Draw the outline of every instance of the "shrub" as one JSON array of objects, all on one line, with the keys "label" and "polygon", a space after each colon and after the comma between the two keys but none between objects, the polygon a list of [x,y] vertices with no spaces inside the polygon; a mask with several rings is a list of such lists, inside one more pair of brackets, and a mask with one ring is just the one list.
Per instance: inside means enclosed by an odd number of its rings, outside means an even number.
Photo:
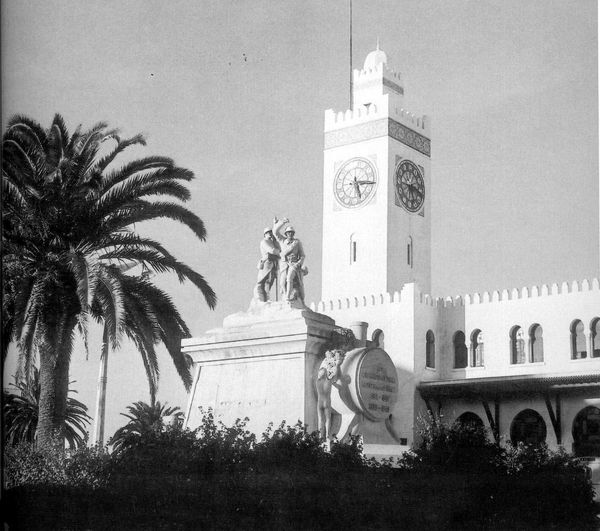
[{"label": "shrub", "polygon": [[139,434],[118,447],[113,455],[119,472],[123,474],[145,475],[194,473],[203,475],[234,472],[267,472],[277,468],[289,471],[302,470],[319,470],[333,467],[358,468],[375,464],[363,458],[361,440],[355,437],[350,444],[333,443],[331,451],[326,452],[317,432],[309,433],[301,423],[291,426],[284,421],[274,430],[271,424],[263,434],[260,443],[246,427],[249,419],[238,419],[231,427],[215,420],[213,412],[209,409],[203,413],[201,424],[196,430],[183,429],[178,426],[169,426],[160,430],[149,430]]},{"label": "shrub", "polygon": [[52,447],[44,448],[36,448],[27,442],[18,445],[5,447],[4,458],[4,479],[6,489],[18,486],[52,485],[77,487],[82,486],[96,488],[105,485],[109,480],[111,469],[111,458],[104,448],[95,446],[89,448],[85,447],[74,450],[59,451]]},{"label": "shrub", "polygon": [[221,422],[216,422],[212,410],[204,412],[200,426],[195,430],[184,429],[178,424],[140,432],[124,440],[124,444],[119,445],[114,454],[120,472],[146,475],[196,473],[209,474],[229,471],[246,461],[255,443],[256,437],[246,429],[247,420],[236,420],[233,426],[227,427]]},{"label": "shrub", "polygon": [[537,444],[525,444],[521,442],[515,444],[509,443],[498,457],[495,465],[503,472],[509,475],[529,474],[543,471],[560,473],[561,472],[572,472],[576,474],[581,474],[585,476],[585,467],[575,458],[567,453],[562,447],[555,451],[550,450],[545,443]]},{"label": "shrub", "polygon": [[263,434],[260,442],[256,446],[254,454],[256,467],[285,467],[313,469],[322,462],[323,449],[317,432],[309,433],[303,424],[299,422],[293,426],[288,425],[284,420],[274,431],[271,424]]},{"label": "shrub", "polygon": [[555,451],[550,450],[545,443],[533,445],[527,445],[523,443],[514,444],[509,443],[496,460],[496,465],[502,474],[518,478],[524,478],[544,487],[545,504],[554,511],[565,511],[565,506],[569,507],[572,514],[576,511],[592,505],[594,495],[592,483],[585,465],[565,451],[562,447]]},{"label": "shrub", "polygon": [[440,470],[486,470],[494,467],[496,457],[501,451],[498,446],[490,441],[487,430],[482,426],[457,422],[451,424],[444,422],[441,416],[429,414],[425,417],[419,417],[417,421],[417,432],[422,441],[410,453],[406,454],[398,461],[399,466],[405,469],[426,468]]}]

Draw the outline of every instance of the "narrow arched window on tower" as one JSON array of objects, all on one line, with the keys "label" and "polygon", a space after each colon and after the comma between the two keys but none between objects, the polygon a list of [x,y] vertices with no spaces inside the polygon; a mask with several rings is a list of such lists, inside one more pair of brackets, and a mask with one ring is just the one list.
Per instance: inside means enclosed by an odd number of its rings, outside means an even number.
[{"label": "narrow arched window on tower", "polygon": [[432,330],[428,330],[426,334],[426,367],[431,368],[435,368],[435,339],[434,334]]},{"label": "narrow arched window on tower", "polygon": [[407,262],[408,266],[412,268],[413,266],[413,242],[412,237],[409,236],[409,237],[407,241]]},{"label": "narrow arched window on tower", "polygon": [[350,235],[350,264],[356,263],[357,259],[357,239],[355,234]]}]

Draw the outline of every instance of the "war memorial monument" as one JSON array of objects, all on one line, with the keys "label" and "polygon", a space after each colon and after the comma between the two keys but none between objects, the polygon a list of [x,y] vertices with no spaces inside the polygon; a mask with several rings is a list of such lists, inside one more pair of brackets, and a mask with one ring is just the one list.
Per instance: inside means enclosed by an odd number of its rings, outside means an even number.
[{"label": "war memorial monument", "polygon": [[414,444],[419,416],[439,412],[447,420],[483,424],[497,442],[546,442],[551,449],[563,446],[581,457],[600,457],[600,287],[597,278],[436,298],[431,297],[431,199],[436,179],[431,170],[431,130],[429,118],[405,111],[403,76],[388,65],[387,55],[378,47],[366,57],[362,70],[354,70],[351,108],[343,112],[325,111],[324,129],[322,301],[307,307],[304,299],[305,251],[288,220],[275,218],[261,239],[257,278],[249,309],[226,317],[221,327],[182,342],[182,349],[193,361],[194,381],[187,408],[186,425],[193,429],[199,424],[203,409],[212,408],[217,419],[227,424],[248,416],[250,429],[259,434],[271,423],[302,421],[310,431],[319,429],[325,441],[361,434],[367,454],[398,455]]}]

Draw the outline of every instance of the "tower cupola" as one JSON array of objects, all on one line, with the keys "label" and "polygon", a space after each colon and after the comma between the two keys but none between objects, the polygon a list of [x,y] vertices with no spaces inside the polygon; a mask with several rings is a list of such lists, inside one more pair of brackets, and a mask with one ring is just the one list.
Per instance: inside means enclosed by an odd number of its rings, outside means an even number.
[{"label": "tower cupola", "polygon": [[378,65],[382,63],[387,65],[387,56],[385,52],[379,48],[379,40],[378,40],[376,49],[368,54],[366,58],[363,66],[363,70],[370,70],[374,69]]},{"label": "tower cupola", "polygon": [[388,65],[388,57],[385,51],[381,50],[378,39],[376,49],[370,52],[365,59],[362,70],[354,70],[353,75],[353,99],[354,107],[374,104],[378,106],[382,98],[390,99],[393,107],[402,107],[403,88],[400,74],[391,69]]}]

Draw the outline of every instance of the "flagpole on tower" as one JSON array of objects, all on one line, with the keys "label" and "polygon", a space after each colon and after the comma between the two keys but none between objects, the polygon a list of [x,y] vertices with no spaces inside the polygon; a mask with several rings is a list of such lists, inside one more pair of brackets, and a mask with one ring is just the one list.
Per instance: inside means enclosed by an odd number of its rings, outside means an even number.
[{"label": "flagpole on tower", "polygon": [[353,35],[352,24],[352,0],[350,0],[349,3],[350,10],[349,31],[349,48],[350,70],[350,84],[349,86],[350,90],[349,99],[350,105],[349,107],[352,111],[353,107],[353,68],[352,39]]}]

